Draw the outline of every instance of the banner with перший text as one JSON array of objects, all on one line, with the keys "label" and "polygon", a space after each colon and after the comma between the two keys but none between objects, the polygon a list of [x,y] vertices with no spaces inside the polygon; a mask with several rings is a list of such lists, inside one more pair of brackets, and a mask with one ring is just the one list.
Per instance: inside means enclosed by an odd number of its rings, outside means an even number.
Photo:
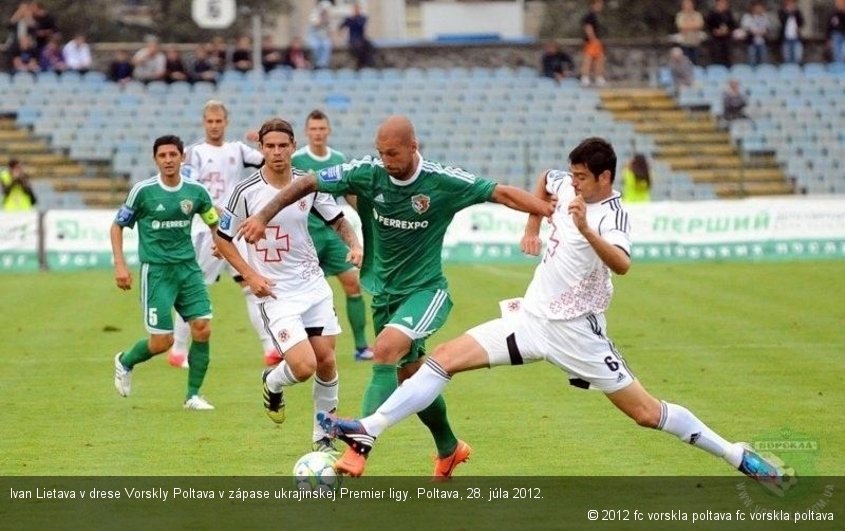
[{"label": "banner with \u043f\u0435\u0440\u0448\u0438\u0439 text", "polygon": [[[97,268],[108,268],[114,265],[110,239],[110,229],[116,213],[112,210],[52,210],[45,213],[43,220],[44,248],[47,266],[51,270],[67,270]],[[131,267],[138,264],[137,245],[137,230],[127,228],[123,230],[124,251],[127,264]]]},{"label": "banner with \u043f\u0435\u0440\u0448\u0438\u0439 text", "polygon": [[[637,261],[680,261],[755,260],[845,258],[845,197],[827,197],[763,198],[724,201],[672,202],[641,203],[626,205],[632,228],[632,256]],[[445,238],[444,259],[456,262],[535,262],[536,258],[523,257],[519,247],[527,216],[499,205],[483,204],[471,207],[457,214]],[[551,232],[549,224],[544,221],[541,235],[545,241]]]},{"label": "banner with \u043f\u0435\u0440\u0448\u0438\u0439 text", "polygon": [[16,212],[0,213],[0,271],[33,271],[39,269],[38,211]]}]

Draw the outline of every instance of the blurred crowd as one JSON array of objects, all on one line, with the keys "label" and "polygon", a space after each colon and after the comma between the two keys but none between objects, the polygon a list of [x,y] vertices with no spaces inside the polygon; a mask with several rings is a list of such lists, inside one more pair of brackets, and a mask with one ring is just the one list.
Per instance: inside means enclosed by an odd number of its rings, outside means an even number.
[{"label": "blurred crowd", "polygon": [[[230,43],[222,37],[214,37],[210,42],[197,45],[191,53],[183,54],[181,48],[173,45],[161,45],[157,37],[148,35],[142,48],[138,50],[119,50],[114,53],[106,73],[113,81],[121,83],[131,80],[177,82],[216,81],[225,70],[250,71],[259,65],[266,72],[279,68],[302,69],[330,68],[334,43],[345,36],[348,49],[355,61],[357,68],[372,67],[375,63],[375,48],[367,35],[367,16],[358,4],[353,4],[351,12],[345,17],[338,16],[330,0],[317,0],[309,14],[308,27],[304,28],[303,35],[293,37],[286,46],[279,46],[271,35],[264,36],[260,46],[260,57],[254,57],[252,38],[242,35]],[[11,73],[65,72],[69,70],[85,72],[94,68],[92,53],[85,34],[81,33],[66,41],[54,16],[38,1],[20,3],[8,22],[9,34],[7,45]]]}]

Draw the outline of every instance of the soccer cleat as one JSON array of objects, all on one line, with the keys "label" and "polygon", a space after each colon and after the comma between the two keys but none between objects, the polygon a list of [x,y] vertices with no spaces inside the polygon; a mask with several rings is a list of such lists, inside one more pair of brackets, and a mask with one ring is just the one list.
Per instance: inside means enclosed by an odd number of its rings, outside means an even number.
[{"label": "soccer cleat", "polygon": [[277,424],[282,424],[285,420],[285,403],[282,391],[276,392],[272,392],[269,388],[266,381],[268,375],[272,372],[273,368],[267,368],[262,372],[262,376],[264,399],[264,404],[265,412],[270,419]]},{"label": "soccer cleat", "polygon": [[445,481],[451,478],[455,468],[460,464],[466,462],[470,457],[472,450],[470,446],[463,441],[458,440],[457,446],[451,455],[443,458],[439,457],[435,457],[435,465],[433,475],[434,481]]},{"label": "soccer cleat", "polygon": [[117,391],[122,397],[128,397],[131,391],[131,378],[132,376],[131,369],[128,369],[121,363],[120,358],[123,352],[118,352],[114,358],[114,365],[115,369],[114,376],[114,384]]},{"label": "soccer cleat", "polygon": [[205,398],[198,395],[193,395],[185,401],[184,406],[183,404],[184,409],[193,410],[215,410],[214,406],[209,403]]},{"label": "soccer cleat", "polygon": [[334,470],[339,474],[345,474],[354,477],[359,477],[363,474],[366,464],[366,456],[355,451],[352,447],[348,447],[343,454],[338,458],[333,466]]},{"label": "soccer cleat", "polygon": [[168,362],[171,366],[179,368],[188,368],[188,358],[187,353],[178,351],[171,349],[168,355]]},{"label": "soccer cleat", "polygon": [[373,359],[374,355],[371,349],[368,346],[364,347],[355,349],[354,358],[357,361],[368,361]]},{"label": "soccer cleat", "polygon": [[271,367],[279,364],[285,358],[275,349],[267,351],[264,355],[264,362],[266,366]]},{"label": "soccer cleat", "polygon": [[339,452],[332,439],[328,437],[324,437],[312,443],[312,450],[316,452],[320,452],[332,454],[336,455]]},{"label": "soccer cleat", "polygon": [[786,491],[796,484],[797,480],[794,475],[794,471],[790,474],[783,466],[782,461],[778,464],[762,456],[752,449],[750,445],[746,443],[739,443],[744,449],[741,463],[737,469],[760,484],[774,494],[781,497],[785,495]]}]

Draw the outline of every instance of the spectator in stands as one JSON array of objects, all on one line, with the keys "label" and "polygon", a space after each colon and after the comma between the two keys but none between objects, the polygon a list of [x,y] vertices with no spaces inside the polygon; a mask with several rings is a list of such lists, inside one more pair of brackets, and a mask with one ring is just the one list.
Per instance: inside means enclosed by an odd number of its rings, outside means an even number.
[{"label": "spectator in stands", "polygon": [[682,48],[675,46],[670,51],[669,63],[668,65],[672,80],[673,88],[675,95],[679,94],[682,87],[689,87],[693,85],[694,81],[694,65],[687,55],[684,54]]},{"label": "spectator in stands", "polygon": [[845,62],[845,0],[835,0],[835,12],[828,18],[827,31],[828,46],[830,47],[832,60],[837,63],[841,63]]},{"label": "spectator in stands", "polygon": [[749,8],[749,11],[742,16],[740,25],[745,34],[747,45],[749,63],[753,66],[766,63],[768,59],[768,36],[770,28],[770,20],[763,0],[753,0]]},{"label": "spectator in stands", "polygon": [[182,59],[181,52],[174,46],[169,46],[165,51],[165,80],[169,83],[187,81],[189,80],[187,69]]},{"label": "spectator in stands", "polygon": [[729,81],[722,95],[722,102],[723,112],[722,116],[723,126],[727,127],[731,121],[743,119],[750,119],[745,110],[748,104],[748,100],[741,88],[739,81],[732,77]]},{"label": "spectator in stands", "polygon": [[733,33],[737,28],[737,24],[732,12],[731,12],[728,0],[716,0],[713,8],[708,14],[705,20],[706,29],[710,39],[709,43],[710,59],[712,64],[720,64],[730,68],[732,63],[731,54],[731,45],[733,37]]},{"label": "spectator in stands", "polygon": [[124,85],[131,81],[133,78],[133,72],[134,68],[127,52],[123,50],[116,50],[112,60],[110,63],[108,77],[112,81]]},{"label": "spectator in stands", "polygon": [[68,69],[84,73],[91,69],[92,65],[92,56],[89,44],[88,45],[85,33],[77,33],[72,40],[66,43],[62,51],[63,56]]},{"label": "spectator in stands", "polygon": [[220,73],[224,71],[228,66],[228,47],[224,38],[216,35],[207,46],[208,58],[215,70]]},{"label": "spectator in stands", "polygon": [[33,17],[33,10],[30,2],[25,1],[20,3],[12,15],[9,20],[9,25],[13,32],[13,38],[11,44],[13,45],[18,42],[22,36],[35,37],[35,21]]},{"label": "spectator in stands", "polygon": [[678,32],[676,41],[686,56],[694,64],[698,64],[700,44],[708,37],[704,31],[704,18],[701,13],[697,11],[693,0],[682,0],[680,11],[676,14],[675,23]]},{"label": "spectator in stands", "polygon": [[304,48],[302,39],[299,37],[294,37],[285,52],[283,60],[283,64],[293,69],[311,69],[312,65],[308,51]]},{"label": "spectator in stands", "polygon": [[[622,172],[623,182],[622,200],[627,203],[640,202],[648,202],[651,200],[650,193],[651,181],[649,164],[645,155],[637,153],[633,157],[626,165]],[[689,61],[689,60],[678,47],[681,57]]]},{"label": "spectator in stands", "polygon": [[332,49],[331,26],[331,9],[332,3],[326,0],[318,0],[309,17],[309,24],[308,41],[314,56],[314,68],[318,69],[329,68]]},{"label": "spectator in stands", "polygon": [[265,72],[269,72],[283,64],[283,57],[282,53],[273,41],[273,36],[263,36],[261,49],[262,59],[262,66]]},{"label": "spectator in stands", "polygon": [[12,46],[10,51],[10,55],[12,59],[12,73],[28,72],[33,73],[37,73],[40,69],[38,52],[32,39],[29,35],[21,35],[16,43]]},{"label": "spectator in stands", "polygon": [[37,203],[37,199],[29,182],[29,176],[25,171],[21,163],[16,159],[10,159],[8,169],[0,170],[0,187],[2,187],[3,199],[3,210],[7,212],[16,212],[29,211]]},{"label": "spectator in stands", "polygon": [[341,30],[345,28],[348,32],[348,46],[351,53],[356,60],[356,68],[372,67],[374,63],[374,47],[366,35],[367,16],[363,14],[359,2],[354,2],[352,9],[352,13],[344,19],[340,27]]},{"label": "spectator in stands", "polygon": [[237,39],[235,48],[232,55],[232,67],[236,70],[245,73],[253,69],[252,48],[252,42],[250,38],[245,36],[242,36]]},{"label": "spectator in stands", "polygon": [[54,36],[58,34],[58,29],[54,18],[44,7],[40,2],[31,2],[32,13],[32,17],[34,21],[34,31],[36,46],[40,51]]},{"label": "spectator in stands", "polygon": [[541,57],[541,71],[543,76],[554,80],[559,83],[574,72],[574,64],[572,58],[566,53],[561,50],[559,44],[553,40],[549,40],[544,44],[543,53]]},{"label": "spectator in stands", "polygon": [[52,72],[61,73],[65,71],[67,67],[62,54],[61,43],[61,38],[58,34],[51,38],[41,51],[39,57],[39,65],[42,72]]},{"label": "spectator in stands", "polygon": [[604,0],[590,0],[590,10],[581,20],[584,41],[583,60],[581,67],[581,84],[588,87],[591,83],[590,74],[594,74],[596,85],[603,86],[607,83],[604,76],[605,64],[605,56],[604,47],[600,37],[602,33],[598,18],[604,7]]},{"label": "spectator in stands", "polygon": [[208,82],[215,83],[219,80],[220,72],[215,67],[210,58],[208,52],[208,45],[198,45],[195,50],[194,57],[190,70],[190,80],[193,82]]},{"label": "spectator in stands", "polygon": [[132,59],[132,63],[134,68],[133,75],[135,79],[146,83],[152,81],[163,80],[166,73],[166,57],[160,50],[157,37],[149,36],[146,39],[146,45],[135,53]]},{"label": "spectator in stands", "polygon": [[784,63],[801,63],[803,56],[803,46],[801,32],[804,25],[804,17],[795,0],[784,0],[782,8],[778,11],[778,17],[780,24],[779,40],[781,45],[782,59]]}]

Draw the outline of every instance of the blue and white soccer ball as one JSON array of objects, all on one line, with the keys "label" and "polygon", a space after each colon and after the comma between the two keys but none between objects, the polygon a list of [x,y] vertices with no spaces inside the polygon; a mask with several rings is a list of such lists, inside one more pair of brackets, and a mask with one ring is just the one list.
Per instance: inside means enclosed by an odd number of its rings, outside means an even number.
[{"label": "blue and white soccer ball", "polygon": [[293,468],[294,484],[295,488],[309,490],[335,490],[339,487],[341,477],[336,472],[333,467],[337,460],[335,455],[328,453],[315,451],[304,455],[297,461]]}]

